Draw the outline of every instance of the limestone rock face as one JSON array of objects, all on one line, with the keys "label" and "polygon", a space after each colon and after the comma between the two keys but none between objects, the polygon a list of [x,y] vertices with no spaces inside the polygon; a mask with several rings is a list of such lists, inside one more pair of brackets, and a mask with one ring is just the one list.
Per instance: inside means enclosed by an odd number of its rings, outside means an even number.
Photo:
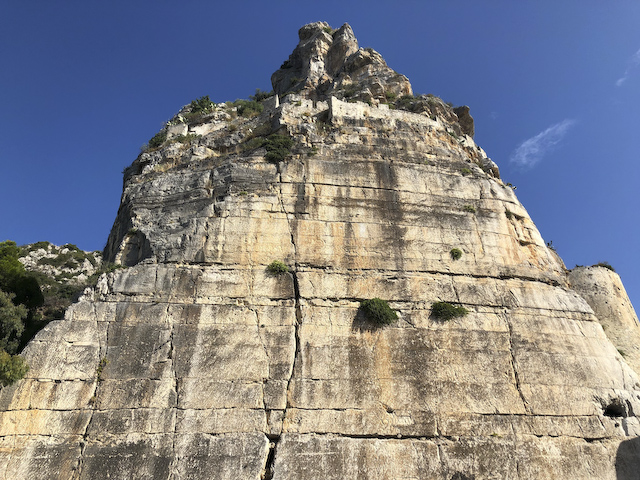
[{"label": "limestone rock face", "polygon": [[626,361],[636,372],[640,372],[640,323],[618,274],[608,268],[598,265],[590,267],[577,267],[570,272],[568,277],[572,288],[584,298],[594,311],[607,336],[624,357]]},{"label": "limestone rock face", "polygon": [[302,27],[299,32],[300,43],[289,57],[271,79],[275,94],[282,95],[291,92],[316,100],[327,100],[331,95],[341,98],[348,98],[371,102],[376,101],[387,101],[388,96],[412,95],[412,90],[408,79],[389,68],[380,54],[371,49],[358,48],[358,43],[350,26],[346,23],[337,30],[333,30],[326,22],[316,22]]},{"label": "limestone rock face", "polygon": [[[638,473],[640,380],[608,339],[590,304],[570,287],[563,263],[546,245],[524,207],[490,167],[492,163],[443,106],[441,117],[426,111],[391,110],[386,104],[348,103],[328,94],[325,100],[310,93],[372,52],[355,50],[353,34],[345,25],[333,37],[318,23],[301,28],[300,43],[290,60],[309,80],[309,90],[266,100],[262,114],[242,118],[234,107],[221,105],[195,120],[184,120],[181,132],[155,151],[144,152],[126,171],[122,202],[105,251],[106,260],[123,262],[130,267],[101,277],[97,287],[36,336],[23,353],[32,367],[26,379],[0,393],[0,478],[306,479],[391,478],[629,479]],[[386,300],[400,318],[385,328],[370,323],[359,309],[360,301],[376,297]],[[446,322],[433,316],[432,303],[440,301],[461,305],[470,313]],[[275,276],[267,268],[275,259],[288,264],[290,272]],[[294,144],[274,154],[273,144],[289,137]],[[463,253],[456,261],[451,255],[454,247]]]}]

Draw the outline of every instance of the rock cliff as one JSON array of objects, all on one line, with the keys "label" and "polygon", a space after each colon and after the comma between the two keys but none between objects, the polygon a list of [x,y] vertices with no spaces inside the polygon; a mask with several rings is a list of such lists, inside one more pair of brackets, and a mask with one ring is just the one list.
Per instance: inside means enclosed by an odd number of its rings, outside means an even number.
[{"label": "rock cliff", "polygon": [[[497,167],[472,140],[473,125],[468,109],[455,110],[434,96],[412,97],[408,79],[392,71],[374,50],[360,50],[348,24],[333,32],[326,23],[303,26],[298,47],[272,79],[276,95],[257,106],[195,103],[182,109],[163,131],[157,146],[140,155],[125,172],[123,199],[105,250],[105,259],[130,266],[102,277],[97,286],[36,336],[23,352],[31,367],[26,379],[0,393],[0,478],[298,479],[393,478],[483,479],[632,478],[638,473],[640,390],[639,378],[608,339],[591,306],[570,284],[562,260],[547,246],[513,191],[500,180]],[[400,319],[384,328],[370,323],[358,306],[374,296],[388,301]],[[468,315],[448,320],[435,318],[431,305],[441,301],[464,307]],[[276,276],[267,268],[275,259],[288,265],[290,271]]]}]

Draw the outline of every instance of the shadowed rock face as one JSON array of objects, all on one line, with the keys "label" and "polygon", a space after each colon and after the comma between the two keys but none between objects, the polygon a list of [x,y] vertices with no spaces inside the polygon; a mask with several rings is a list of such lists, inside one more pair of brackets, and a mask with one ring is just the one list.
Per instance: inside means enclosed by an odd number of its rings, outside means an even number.
[{"label": "shadowed rock face", "polygon": [[[317,88],[348,73],[344,66],[360,57],[348,25],[331,36],[320,23],[301,28],[299,45],[290,58],[310,89],[267,100],[260,116],[242,117],[231,107],[222,105],[196,118],[183,108],[185,122],[167,127],[168,139],[161,148],[143,154],[126,170],[122,203],[105,251],[107,258],[132,265],[103,277],[96,288],[68,310],[64,320],[50,323],[27,347],[28,378],[0,393],[1,419],[0,478],[129,478],[194,479],[497,478],[532,479],[561,478],[613,479],[633,469],[640,408],[638,378],[609,341],[589,304],[569,287],[563,262],[547,246],[512,190],[501,182],[484,152],[461,130],[458,117],[442,102],[436,110],[394,111],[384,104],[349,103],[329,94],[322,100]],[[375,297],[387,300],[400,319],[383,329],[368,323],[359,310],[360,300]],[[267,162],[267,136],[276,132],[293,140],[293,147],[279,159]],[[433,302],[460,304],[469,314],[446,322],[432,317]],[[274,259],[287,263],[291,272],[275,276],[266,268]],[[452,259],[452,248],[463,251],[459,260]]]}]

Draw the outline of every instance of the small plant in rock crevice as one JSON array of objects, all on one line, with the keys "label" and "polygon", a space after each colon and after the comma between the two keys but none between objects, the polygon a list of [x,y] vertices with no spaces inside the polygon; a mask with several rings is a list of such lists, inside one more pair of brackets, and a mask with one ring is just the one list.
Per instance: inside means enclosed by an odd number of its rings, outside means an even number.
[{"label": "small plant in rock crevice", "polygon": [[100,361],[96,370],[96,378],[97,382],[102,382],[102,374],[105,366],[107,365],[108,361],[106,357],[103,357]]},{"label": "small plant in rock crevice", "polygon": [[398,316],[396,312],[389,306],[388,302],[379,298],[372,298],[374,299],[365,300],[360,303],[360,308],[363,312],[366,318],[371,322],[377,325],[388,325],[397,321]]},{"label": "small plant in rock crevice", "polygon": [[476,213],[476,208],[471,205],[464,205],[463,207],[463,211],[470,213]]},{"label": "small plant in rock crevice", "polygon": [[278,276],[289,272],[289,268],[285,263],[281,261],[276,260],[267,266],[267,270],[271,275]]},{"label": "small plant in rock crevice", "polygon": [[461,258],[463,254],[462,250],[461,250],[458,248],[452,248],[450,251],[450,255],[453,260],[457,260]]},{"label": "small plant in rock crevice", "polygon": [[432,304],[432,316],[437,319],[444,320],[449,320],[454,318],[466,316],[468,314],[468,310],[461,306],[456,306],[451,304],[447,302],[436,302]]}]

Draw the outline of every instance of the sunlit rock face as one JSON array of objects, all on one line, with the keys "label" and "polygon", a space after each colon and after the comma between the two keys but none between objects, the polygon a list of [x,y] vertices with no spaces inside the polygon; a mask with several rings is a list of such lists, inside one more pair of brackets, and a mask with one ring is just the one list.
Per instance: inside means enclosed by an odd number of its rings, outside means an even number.
[{"label": "sunlit rock face", "polygon": [[[167,138],[161,146],[143,154],[126,170],[122,202],[105,251],[105,259],[130,266],[102,277],[96,288],[68,310],[64,320],[50,323],[28,346],[24,354],[31,367],[26,379],[1,391],[1,478],[330,479],[360,478],[517,479],[577,478],[600,479],[634,478],[638,471],[639,380],[607,337],[587,301],[570,288],[563,263],[545,243],[513,191],[500,180],[497,167],[472,140],[467,109],[460,119],[449,105],[430,95],[395,104],[386,91],[411,93],[406,77],[384,77],[376,53],[360,50],[348,24],[335,32],[320,22],[301,28],[299,46],[273,78],[275,91],[284,95],[264,100],[261,114],[242,116],[233,105],[213,105],[199,116],[188,105],[166,128]],[[386,300],[400,318],[384,328],[371,323],[359,309],[360,301],[376,297]],[[368,104],[338,95],[335,87],[348,76],[372,92]],[[441,301],[464,307],[468,315],[448,320],[434,318],[431,304]],[[304,87],[287,94],[287,68],[304,78]],[[275,276],[267,267],[276,259],[288,265],[290,272]],[[277,138],[291,138],[293,144],[274,154]],[[384,98],[373,93],[374,80],[382,85]]]}]

